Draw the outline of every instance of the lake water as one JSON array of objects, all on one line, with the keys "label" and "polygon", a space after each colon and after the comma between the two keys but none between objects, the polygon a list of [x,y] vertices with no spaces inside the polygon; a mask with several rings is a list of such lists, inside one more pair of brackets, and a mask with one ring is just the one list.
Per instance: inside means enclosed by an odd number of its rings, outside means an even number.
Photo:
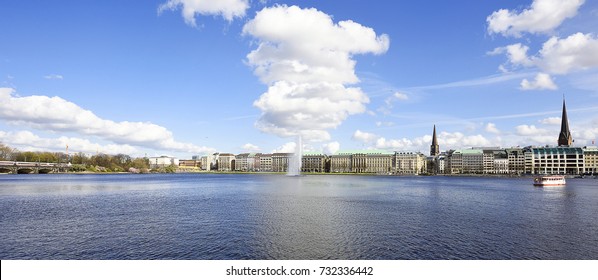
[{"label": "lake water", "polygon": [[91,175],[0,175],[0,259],[598,259],[598,179],[569,179],[565,188],[533,188],[531,178],[423,177],[349,176],[319,175],[296,177],[277,175],[224,174]]}]

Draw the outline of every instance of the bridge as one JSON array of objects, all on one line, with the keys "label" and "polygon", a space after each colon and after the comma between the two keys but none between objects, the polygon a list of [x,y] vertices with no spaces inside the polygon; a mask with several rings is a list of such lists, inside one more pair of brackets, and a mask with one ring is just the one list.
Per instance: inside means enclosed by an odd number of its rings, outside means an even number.
[{"label": "bridge", "polygon": [[71,167],[71,163],[51,163],[29,162],[5,161],[0,161],[0,173],[25,174],[42,174],[64,172],[68,171]]}]

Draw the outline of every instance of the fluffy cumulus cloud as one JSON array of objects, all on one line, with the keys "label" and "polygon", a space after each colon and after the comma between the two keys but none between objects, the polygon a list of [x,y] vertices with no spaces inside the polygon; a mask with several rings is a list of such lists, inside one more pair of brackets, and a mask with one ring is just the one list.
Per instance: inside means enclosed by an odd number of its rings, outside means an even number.
[{"label": "fluffy cumulus cloud", "polygon": [[260,148],[257,146],[250,143],[245,143],[241,148],[244,150],[242,151],[251,152],[256,152],[260,151]]},{"label": "fluffy cumulus cloud", "polygon": [[537,55],[531,58],[535,65],[548,72],[555,74],[566,74],[573,71],[582,70],[598,67],[598,39],[595,35],[591,34],[576,33],[566,38],[562,39],[556,37],[552,37],[543,44],[542,48]]},{"label": "fluffy cumulus cloud", "polygon": [[245,16],[246,11],[249,7],[248,0],[170,0],[159,6],[158,11],[160,13],[166,10],[173,10],[181,9],[181,13],[186,23],[191,26],[196,26],[195,15],[208,15],[221,16],[226,20],[231,21],[236,17],[241,17]]},{"label": "fluffy cumulus cloud", "polygon": [[[368,145],[371,148],[395,151],[428,151],[432,141],[432,135],[426,135],[410,139],[406,138],[396,139],[389,139],[371,133],[363,132],[358,130],[353,134],[353,139]],[[481,134],[473,135],[468,135],[458,132],[451,133],[447,132],[442,132],[437,135],[437,137],[439,144],[443,149],[455,149],[485,146],[491,146],[494,144],[488,139]]]},{"label": "fluffy cumulus cloud", "polygon": [[554,125],[560,125],[561,123],[561,118],[559,117],[548,117],[550,118],[546,118],[539,121],[541,124]]},{"label": "fluffy cumulus cloud", "polygon": [[272,153],[294,153],[297,145],[295,142],[288,142],[276,148],[277,149],[272,150]]},{"label": "fluffy cumulus cloud", "polygon": [[507,63],[500,66],[501,69],[524,67],[528,68],[532,67],[536,67],[544,72],[537,75],[534,81],[523,80],[521,85],[521,89],[558,89],[548,74],[563,75],[576,71],[580,71],[598,68],[598,38],[592,34],[576,33],[565,38],[552,37],[544,43],[540,51],[534,55],[528,55],[529,47],[518,43],[503,47],[496,48],[488,54],[493,55],[506,54],[508,60]]},{"label": "fluffy cumulus cloud", "polygon": [[52,97],[35,95],[22,97],[18,96],[12,88],[0,88],[0,119],[16,125],[24,125],[40,130],[56,132],[72,132],[88,136],[93,136],[122,145],[131,145],[170,151],[199,153],[212,151],[213,149],[175,141],[171,132],[165,128],[148,122],[131,122],[127,121],[117,122],[100,118],[90,111],[82,108],[75,104],[59,97]]},{"label": "fluffy cumulus cloud", "polygon": [[538,73],[533,81],[530,81],[526,79],[522,80],[520,84],[520,89],[525,90],[554,90],[558,89],[558,87],[553,81],[549,74],[542,73]]},{"label": "fluffy cumulus cloud", "polygon": [[487,125],[485,127],[485,131],[496,134],[499,134],[500,132],[500,131],[496,126],[494,123],[487,123]]},{"label": "fluffy cumulus cloud", "polygon": [[67,137],[63,136],[58,138],[43,138],[36,135],[29,131],[24,131],[10,132],[0,131],[0,139],[12,146],[24,147],[28,150],[34,151],[36,150],[47,151],[48,149],[53,150],[64,150],[68,144],[69,151],[74,152],[93,153],[100,152],[108,154],[133,154],[139,152],[136,148],[126,144],[122,145],[114,144],[103,145],[91,142],[87,139],[72,137]]},{"label": "fluffy cumulus cloud", "polygon": [[542,135],[548,132],[544,129],[538,128],[536,126],[532,125],[520,125],[516,127],[516,133],[521,136],[525,136]]},{"label": "fluffy cumulus cloud", "polygon": [[505,9],[501,9],[492,13],[491,15],[487,17],[488,31],[490,34],[495,33],[507,36],[520,37],[522,33],[550,33],[564,21],[575,16],[579,8],[585,1],[583,0],[534,0],[530,7],[521,11],[516,11]]},{"label": "fluffy cumulus cloud", "polygon": [[340,143],[336,141],[328,143],[322,145],[323,154],[332,155],[336,153],[340,150]]},{"label": "fluffy cumulus cloud", "polygon": [[379,137],[376,135],[371,133],[365,132],[359,131],[361,130],[356,130],[353,135],[352,138],[357,141],[365,143],[371,143],[376,141]]},{"label": "fluffy cumulus cloud", "polygon": [[374,30],[349,20],[335,23],[329,15],[315,9],[304,9],[294,6],[281,5],[265,8],[243,27],[243,34],[257,38],[257,48],[247,55],[247,63],[254,68],[254,73],[270,88],[253,104],[263,112],[256,125],[260,130],[284,137],[299,135],[308,140],[324,141],[331,137],[327,131],[340,125],[349,115],[365,112],[369,99],[360,88],[348,86],[359,82],[354,70],[356,62],[352,59],[354,55],[367,53],[380,54],[386,52],[389,46],[389,39],[387,35],[377,35]]},{"label": "fluffy cumulus cloud", "polygon": [[523,124],[516,127],[516,135],[525,137],[518,140],[527,145],[555,145],[557,141],[558,135],[558,129],[548,129],[536,127],[535,125],[527,125]]}]

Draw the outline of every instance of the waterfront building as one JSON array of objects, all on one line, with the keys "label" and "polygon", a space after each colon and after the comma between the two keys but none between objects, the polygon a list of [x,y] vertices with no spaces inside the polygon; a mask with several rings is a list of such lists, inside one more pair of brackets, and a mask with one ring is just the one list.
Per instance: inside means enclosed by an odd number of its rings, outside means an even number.
[{"label": "waterfront building", "polygon": [[272,171],[275,172],[288,172],[289,160],[293,155],[293,153],[273,153],[272,156]]},{"label": "waterfront building", "polygon": [[328,157],[321,153],[303,153],[301,161],[301,172],[320,173],[327,172],[327,167],[326,169],[327,161]]},{"label": "waterfront building", "polygon": [[565,100],[563,99],[562,117],[561,120],[561,128],[558,139],[558,146],[570,146],[572,143],[572,137],[571,133],[569,129],[568,119],[566,109]]},{"label": "waterfront building", "polygon": [[370,150],[366,150],[365,152],[358,153],[354,156],[354,160],[352,160],[352,167],[354,168],[354,172],[359,173],[368,173],[385,174],[389,174],[393,172],[393,168],[394,154],[396,153],[391,152]]},{"label": "waterfront building", "polygon": [[150,169],[155,169],[167,167],[172,165],[175,166],[179,166],[179,161],[178,159],[174,157],[165,156],[162,156],[158,157],[149,157],[148,159],[150,167]]},{"label": "waterfront building", "polygon": [[440,153],[439,145],[437,140],[436,133],[436,129],[434,124],[432,143],[430,147],[430,156],[435,157]]},{"label": "waterfront building", "polygon": [[462,149],[453,151],[449,154],[449,158],[450,174],[479,174],[483,173],[484,169],[484,154],[483,150],[479,149]]},{"label": "waterfront building", "polygon": [[234,154],[226,153],[221,153],[218,155],[217,166],[217,170],[220,171],[233,171],[235,167],[235,156]]},{"label": "waterfront building", "polygon": [[216,156],[214,155],[207,155],[200,157],[199,162],[200,160],[200,166],[201,170],[207,171],[214,170],[214,168],[212,168],[216,166]]},{"label": "waterfront building", "polygon": [[338,152],[330,157],[330,172],[335,173],[347,173],[351,172],[351,158],[352,154],[349,152]]},{"label": "waterfront building", "polygon": [[200,162],[199,160],[195,160],[191,159],[193,160],[179,160],[179,167],[186,168],[199,168],[200,166]]},{"label": "waterfront building", "polygon": [[584,173],[584,151],[578,147],[558,146],[560,147],[534,147],[530,148],[531,152],[531,165],[528,173],[535,174],[550,174],[573,175],[580,175]]},{"label": "waterfront building", "polygon": [[523,148],[516,147],[512,147],[512,148],[505,149],[506,155],[507,155],[508,165],[508,169],[509,173],[514,174],[524,174],[526,171],[525,157],[525,153]]},{"label": "waterfront building", "polygon": [[255,154],[246,153],[242,153],[235,156],[235,165],[234,170],[237,171],[242,171],[246,172],[249,171],[253,171],[254,165],[254,156]]},{"label": "waterfront building", "polygon": [[272,154],[267,154],[258,153],[256,156],[255,165],[256,163],[256,171],[267,172],[272,172]]},{"label": "waterfront building", "polygon": [[584,148],[583,146],[584,159],[585,173],[594,175],[598,174],[598,147],[594,146],[585,146]]},{"label": "waterfront building", "polygon": [[394,173],[399,174],[415,174],[415,175],[423,173],[426,171],[427,162],[426,158],[422,153],[416,152],[395,152],[395,166]]},{"label": "waterfront building", "polygon": [[505,150],[497,150],[493,151],[493,169],[491,173],[496,174],[508,174],[509,172],[509,162],[507,154]]},{"label": "waterfront building", "polygon": [[341,151],[330,157],[330,170],[334,173],[368,173],[387,174],[393,172],[394,153],[377,150],[359,150],[355,151]]},{"label": "waterfront building", "polygon": [[436,158],[435,163],[435,169],[436,173],[441,174],[445,174],[446,170],[447,162],[446,157],[447,159],[447,155],[445,152],[441,152]]}]

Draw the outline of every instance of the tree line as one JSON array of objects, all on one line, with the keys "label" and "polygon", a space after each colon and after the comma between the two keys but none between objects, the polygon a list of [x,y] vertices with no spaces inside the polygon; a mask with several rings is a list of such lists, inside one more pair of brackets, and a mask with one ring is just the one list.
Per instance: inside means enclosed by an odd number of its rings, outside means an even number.
[{"label": "tree line", "polygon": [[71,171],[78,172],[86,171],[97,172],[149,172],[149,160],[146,158],[132,158],[131,156],[124,154],[111,155],[100,153],[95,155],[89,156],[83,153],[68,154],[60,152],[45,152],[19,151],[19,150],[0,143],[0,161],[7,161],[37,162],[44,163],[72,163]]}]

